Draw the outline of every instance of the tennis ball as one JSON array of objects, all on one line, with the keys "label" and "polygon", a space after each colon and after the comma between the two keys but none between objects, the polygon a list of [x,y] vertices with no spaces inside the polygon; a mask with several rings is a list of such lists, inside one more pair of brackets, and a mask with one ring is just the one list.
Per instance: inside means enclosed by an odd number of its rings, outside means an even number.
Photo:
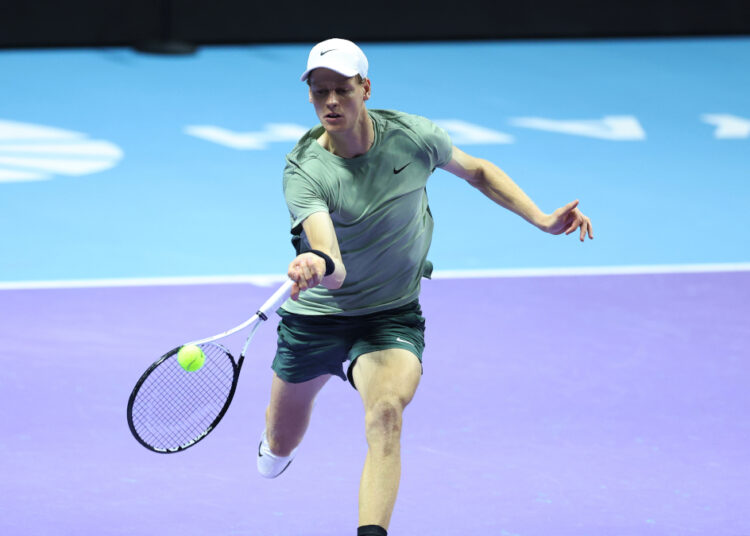
[{"label": "tennis ball", "polygon": [[180,348],[177,355],[177,359],[182,368],[190,372],[196,371],[203,367],[205,360],[205,355],[201,348],[195,345],[185,345]]}]

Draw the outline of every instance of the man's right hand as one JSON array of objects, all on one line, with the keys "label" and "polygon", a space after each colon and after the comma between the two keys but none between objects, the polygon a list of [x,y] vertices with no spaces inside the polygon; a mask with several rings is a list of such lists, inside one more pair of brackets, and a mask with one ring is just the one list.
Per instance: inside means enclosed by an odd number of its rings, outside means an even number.
[{"label": "man's right hand", "polygon": [[316,286],[321,283],[325,274],[326,267],[325,260],[321,257],[313,253],[307,252],[299,255],[290,263],[288,271],[288,277],[295,283],[292,287],[290,296],[293,300],[297,300],[300,292]]}]

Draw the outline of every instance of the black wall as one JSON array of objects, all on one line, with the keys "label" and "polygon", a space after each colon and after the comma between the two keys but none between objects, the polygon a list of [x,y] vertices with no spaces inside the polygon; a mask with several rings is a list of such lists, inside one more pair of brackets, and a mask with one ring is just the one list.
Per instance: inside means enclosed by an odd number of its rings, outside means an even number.
[{"label": "black wall", "polygon": [[628,1],[584,0],[434,0],[430,2],[411,2],[403,0],[324,2],[312,0],[81,0],[0,0],[0,47],[135,45],[145,41],[171,38],[199,44],[315,41],[332,36],[347,37],[356,40],[414,40],[579,37],[656,36],[750,34],[750,0],[632,0]]}]

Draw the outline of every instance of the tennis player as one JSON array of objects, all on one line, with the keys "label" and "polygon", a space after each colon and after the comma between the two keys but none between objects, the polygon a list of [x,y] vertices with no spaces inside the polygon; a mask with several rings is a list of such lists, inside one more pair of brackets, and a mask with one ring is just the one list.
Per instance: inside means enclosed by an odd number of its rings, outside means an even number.
[{"label": "tennis player", "polygon": [[288,275],[294,282],[291,299],[282,305],[271,393],[257,461],[260,474],[273,479],[289,466],[308,426],[315,396],[333,375],[349,381],[360,394],[365,410],[365,427],[368,450],[360,483],[358,536],[386,536],[400,481],[400,441],[403,411],[414,396],[421,378],[425,323],[419,306],[420,278],[429,276],[432,268],[427,258],[433,227],[425,190],[428,177],[439,167],[467,181],[495,203],[515,213],[545,232],[555,234],[579,232],[580,241],[594,236],[590,220],[579,211],[576,200],[546,215],[497,165],[469,155],[454,146],[446,132],[425,118],[396,111],[368,110],[366,104],[371,95],[367,58],[359,47],[348,40],[330,39],[313,46],[301,79],[309,84],[309,97],[321,124],[307,132],[287,156],[283,184],[297,256],[289,265]]}]

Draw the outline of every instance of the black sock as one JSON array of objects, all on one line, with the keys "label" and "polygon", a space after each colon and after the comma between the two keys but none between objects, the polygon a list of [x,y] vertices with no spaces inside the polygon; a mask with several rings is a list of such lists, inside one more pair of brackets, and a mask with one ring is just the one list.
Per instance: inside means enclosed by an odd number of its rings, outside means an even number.
[{"label": "black sock", "polygon": [[376,525],[358,526],[357,532],[357,536],[387,536],[387,531],[380,526]]}]

